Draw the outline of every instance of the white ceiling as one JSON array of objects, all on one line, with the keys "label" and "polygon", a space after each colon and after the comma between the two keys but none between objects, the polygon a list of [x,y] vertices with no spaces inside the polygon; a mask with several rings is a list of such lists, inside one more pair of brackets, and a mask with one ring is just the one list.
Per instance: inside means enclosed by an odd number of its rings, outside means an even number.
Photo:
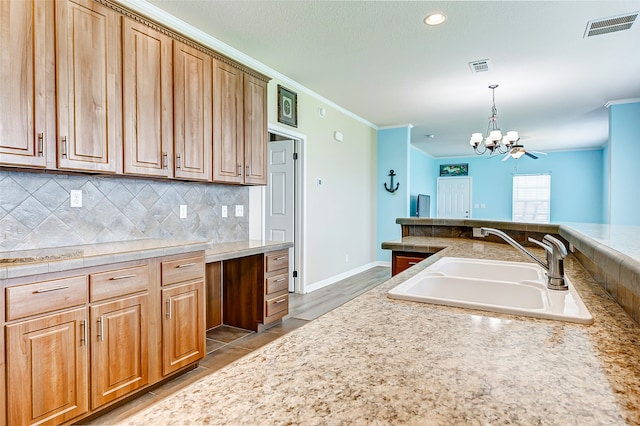
[{"label": "white ceiling", "polygon": [[[640,1],[294,1],[147,0],[152,4],[262,63],[379,127],[412,124],[412,143],[434,157],[472,155],[469,139],[471,132],[486,132],[491,106],[490,84],[500,84],[495,93],[499,124],[503,131],[518,130],[522,137],[521,142],[530,150],[547,151],[601,147],[606,142],[608,134],[606,102],[640,97],[640,17],[630,30],[584,38],[587,21],[640,11]],[[446,14],[447,22],[435,28],[423,24],[424,17],[434,12]],[[490,58],[490,71],[472,74],[468,62]]]}]

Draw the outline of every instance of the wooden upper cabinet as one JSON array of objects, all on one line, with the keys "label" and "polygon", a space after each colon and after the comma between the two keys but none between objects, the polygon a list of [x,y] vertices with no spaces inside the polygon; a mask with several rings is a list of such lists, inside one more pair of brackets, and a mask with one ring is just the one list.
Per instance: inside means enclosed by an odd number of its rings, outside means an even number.
[{"label": "wooden upper cabinet", "polygon": [[173,118],[172,39],[156,30],[122,16],[123,46],[123,126],[124,174],[130,174],[163,177],[173,177]]},{"label": "wooden upper cabinet", "polygon": [[267,82],[258,79],[245,73],[244,80],[244,146],[245,176],[244,180],[245,184],[262,185],[267,185],[267,145],[268,141],[267,130]]},{"label": "wooden upper cabinet", "polygon": [[208,55],[174,39],[173,44],[174,94],[174,138],[175,160],[175,177],[186,179],[212,181],[212,173],[212,58]]},{"label": "wooden upper cabinet", "polygon": [[122,112],[120,57],[120,22],[116,12],[92,0],[58,0],[56,4],[56,45],[58,140],[58,168],[65,169],[116,173],[121,170],[121,159],[116,153],[121,152]]},{"label": "wooden upper cabinet", "polygon": [[53,51],[46,45],[53,40],[53,3],[34,0],[24,1],[0,1],[0,164],[33,167],[46,167],[46,141],[50,138],[55,138],[55,128],[47,129],[47,112],[55,118],[55,105],[48,112],[48,98],[53,102],[53,96],[47,96],[46,90],[55,90],[54,72],[50,67],[53,62]]},{"label": "wooden upper cabinet", "polygon": [[243,72],[236,68],[215,59],[214,83],[213,136],[213,178],[214,182],[235,183],[244,183],[244,154],[243,131]]}]

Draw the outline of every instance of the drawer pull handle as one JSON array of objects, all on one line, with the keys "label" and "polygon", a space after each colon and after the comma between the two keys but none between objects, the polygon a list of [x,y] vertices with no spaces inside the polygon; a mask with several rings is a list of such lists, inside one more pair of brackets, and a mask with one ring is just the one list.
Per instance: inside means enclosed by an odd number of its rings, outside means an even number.
[{"label": "drawer pull handle", "polygon": [[286,280],[286,278],[282,278],[275,280],[275,283],[281,282]]},{"label": "drawer pull handle", "polygon": [[133,278],[137,276],[137,274],[128,274],[130,275],[125,275],[113,277],[110,278],[110,280],[119,280]]},{"label": "drawer pull handle", "polygon": [[43,293],[61,290],[67,289],[70,287],[68,286],[61,286],[57,287],[54,287],[46,289],[39,289],[33,292],[36,293]]},{"label": "drawer pull handle", "polygon": [[172,317],[172,305],[171,300],[167,300],[166,304],[167,304],[166,316],[169,321]]},{"label": "drawer pull handle", "polygon": [[274,258],[274,261],[278,261],[286,259],[286,256],[282,256],[280,257]]},{"label": "drawer pull handle", "polygon": [[197,264],[194,262],[191,263],[183,264],[178,265],[176,268],[184,268],[194,266]]},{"label": "drawer pull handle", "polygon": [[279,300],[278,300],[273,303],[275,304],[279,304],[284,302],[288,299],[284,298]]},{"label": "drawer pull handle", "polygon": [[415,265],[419,262],[408,262],[409,265]]}]

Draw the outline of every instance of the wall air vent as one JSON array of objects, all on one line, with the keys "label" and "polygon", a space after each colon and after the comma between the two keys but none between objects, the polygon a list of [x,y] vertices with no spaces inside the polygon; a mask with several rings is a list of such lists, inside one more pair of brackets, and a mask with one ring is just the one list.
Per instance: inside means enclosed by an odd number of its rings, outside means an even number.
[{"label": "wall air vent", "polygon": [[630,29],[635,21],[639,12],[634,12],[632,13],[603,19],[588,21],[586,29],[583,38]]},{"label": "wall air vent", "polygon": [[480,60],[469,62],[469,66],[472,72],[475,73],[484,72],[489,71],[489,66],[490,60],[488,59],[482,59],[484,60]]}]

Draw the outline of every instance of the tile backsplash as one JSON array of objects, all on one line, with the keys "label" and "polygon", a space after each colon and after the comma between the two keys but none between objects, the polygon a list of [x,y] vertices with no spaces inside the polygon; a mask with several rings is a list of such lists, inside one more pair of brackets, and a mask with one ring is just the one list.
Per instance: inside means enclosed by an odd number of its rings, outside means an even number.
[{"label": "tile backsplash", "polygon": [[[216,184],[207,184],[173,181],[161,181],[89,175],[75,175],[14,171],[0,171],[0,251],[7,251],[93,243],[154,238],[190,239],[207,240],[217,243],[248,239],[249,232],[248,211],[249,191],[247,187]],[[70,207],[70,190],[82,190],[82,207]],[[238,218],[234,215],[236,205],[244,205],[244,215]],[[187,219],[180,219],[180,205],[187,205]],[[221,211],[223,205],[228,206],[228,217],[222,218]]]}]

